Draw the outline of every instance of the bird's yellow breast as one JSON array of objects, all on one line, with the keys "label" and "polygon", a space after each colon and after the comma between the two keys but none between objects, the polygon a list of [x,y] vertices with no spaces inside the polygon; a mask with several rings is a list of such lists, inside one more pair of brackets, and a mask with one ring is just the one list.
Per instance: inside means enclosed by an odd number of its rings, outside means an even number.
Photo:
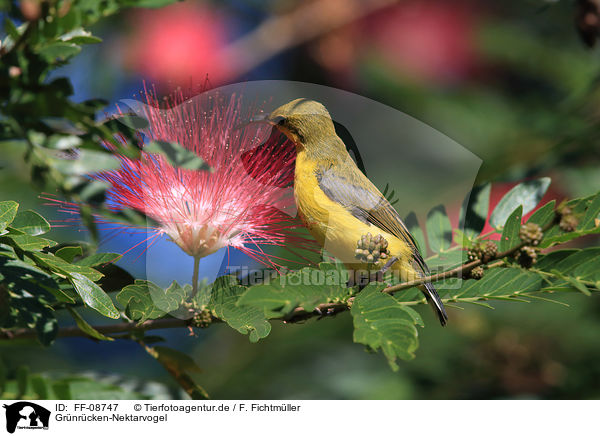
[{"label": "bird's yellow breast", "polygon": [[411,251],[407,244],[396,237],[368,223],[363,222],[351,214],[348,210],[338,203],[331,200],[320,187],[316,176],[317,162],[309,158],[304,151],[299,150],[296,161],[294,194],[300,217],[316,240],[321,244],[323,248],[345,263],[350,268],[368,268],[367,264],[357,261],[355,257],[355,251],[361,236],[370,233],[374,235],[380,234],[388,241],[390,254],[401,258],[395,267],[407,267],[406,263],[411,255]]}]

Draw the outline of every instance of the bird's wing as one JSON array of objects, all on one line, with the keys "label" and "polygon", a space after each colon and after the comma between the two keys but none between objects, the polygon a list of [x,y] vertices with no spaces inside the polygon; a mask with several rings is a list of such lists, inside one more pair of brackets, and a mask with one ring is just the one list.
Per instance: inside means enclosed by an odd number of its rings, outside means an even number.
[{"label": "bird's wing", "polygon": [[[428,273],[428,269],[418,249],[415,241],[395,209],[365,175],[356,168],[349,171],[342,171],[342,167],[334,165],[331,166],[319,166],[316,170],[316,176],[320,187],[328,198],[344,207],[354,216],[365,223],[369,223],[395,236],[408,244],[412,251],[414,259],[417,264],[424,273]],[[345,164],[351,166],[354,162]]]},{"label": "bird's wing", "polygon": [[[381,193],[355,165],[348,156],[349,162],[344,162],[341,167],[336,165],[318,166],[316,172],[318,183],[323,192],[333,201],[340,204],[359,220],[372,225],[393,235],[406,243],[411,248],[413,259],[422,276],[429,274],[429,270],[417,247],[416,243],[397,212]],[[432,306],[442,325],[446,324],[448,318],[442,300],[431,283],[424,283],[421,289],[428,301]]]}]

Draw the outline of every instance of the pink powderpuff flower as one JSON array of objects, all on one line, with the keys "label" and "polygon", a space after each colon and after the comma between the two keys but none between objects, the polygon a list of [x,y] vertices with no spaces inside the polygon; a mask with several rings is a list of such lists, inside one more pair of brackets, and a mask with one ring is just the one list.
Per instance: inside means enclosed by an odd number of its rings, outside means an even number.
[{"label": "pink powderpuff flower", "polygon": [[[186,101],[181,92],[168,100],[168,108],[159,109],[155,95],[146,91],[147,104],[135,109],[137,114],[147,119],[149,126],[140,133],[149,140],[174,142],[198,155],[210,166],[211,170],[192,170],[174,167],[161,154],[152,154],[142,151],[140,159],[132,159],[119,155],[121,169],[90,175],[111,184],[107,196],[110,207],[117,210],[128,208],[139,211],[156,223],[148,229],[152,235],[146,241],[164,234],[189,255],[197,259],[212,254],[224,247],[234,247],[266,265],[280,266],[260,248],[261,244],[281,246],[309,247],[311,242],[293,231],[302,224],[295,218],[296,212],[290,186],[293,180],[295,148],[284,136],[273,134],[261,145],[256,129],[265,128],[255,124],[242,128],[236,128],[253,117],[257,110],[246,113],[242,108],[242,99],[236,95],[202,94]],[[61,202],[64,211],[76,213],[76,204]]]}]

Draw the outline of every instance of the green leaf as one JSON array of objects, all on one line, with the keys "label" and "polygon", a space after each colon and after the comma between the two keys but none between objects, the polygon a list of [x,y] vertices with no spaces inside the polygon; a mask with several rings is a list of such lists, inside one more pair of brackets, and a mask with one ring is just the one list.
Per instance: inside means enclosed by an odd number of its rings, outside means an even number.
[{"label": "green leaf", "polygon": [[523,208],[520,204],[512,213],[508,218],[504,226],[499,246],[500,253],[512,248],[519,244],[520,242],[519,234],[521,226],[521,221],[523,212]]},{"label": "green leaf", "polygon": [[431,272],[434,273],[442,272],[453,268],[463,263],[467,260],[467,251],[463,250],[454,250],[441,253],[437,256],[434,257],[427,260],[427,264]]},{"label": "green leaf", "polygon": [[420,314],[410,306],[402,305],[404,306],[402,306],[406,313],[412,318],[414,323],[419,326],[424,327],[425,325]]},{"label": "green leaf", "polygon": [[33,392],[37,395],[38,399],[45,400],[49,398],[49,391],[50,393],[48,381],[43,377],[39,375],[33,375],[30,380]]},{"label": "green leaf", "polygon": [[202,371],[197,365],[193,359],[186,354],[174,349],[161,346],[157,346],[153,347],[145,346],[147,352],[152,356],[172,375],[191,398],[196,400],[209,399],[208,393],[196,382],[191,374],[198,373]]},{"label": "green leaf", "polygon": [[179,371],[184,372],[196,373],[200,373],[203,371],[201,369],[191,357],[186,354],[174,349],[162,346],[156,346],[152,348],[158,353],[158,360],[162,363],[175,363]]},{"label": "green leaf", "polygon": [[[111,187],[110,183],[104,181],[96,180],[92,180],[86,179],[85,182],[80,185],[81,189],[77,188],[76,187],[77,193],[82,201],[92,204],[99,205],[105,202],[106,198],[106,191]],[[89,229],[90,225],[85,221],[84,222]],[[92,219],[94,219],[93,215],[91,212]]]},{"label": "green leaf", "polygon": [[582,293],[587,296],[592,296],[590,291],[585,284],[582,283],[574,277],[566,276],[556,269],[549,271],[559,278],[565,281],[571,285],[576,289]]},{"label": "green leaf", "polygon": [[579,238],[583,236],[591,235],[596,234],[600,234],[600,226],[587,229],[588,230],[578,230],[571,232],[565,232],[561,230],[557,225],[548,230],[545,234],[544,238],[540,244],[540,248],[546,248],[558,244],[562,244],[571,240]]},{"label": "green leaf", "polygon": [[478,280],[469,279],[469,280],[450,279],[440,283],[438,286],[439,293],[447,292],[449,301],[460,301],[460,298],[471,298],[478,297],[482,299],[488,299],[509,298],[518,297],[520,294],[534,292],[540,290],[542,283],[542,279],[537,273],[517,268],[494,268],[486,270],[482,279]]},{"label": "green leaf", "polygon": [[[52,388],[55,395],[58,399],[77,400],[98,400],[103,401],[141,399],[147,399],[147,395],[129,390],[132,389],[140,389],[137,387],[133,387],[131,383],[127,383],[126,380],[120,379],[114,380],[114,376],[106,375],[108,376],[92,375],[94,378],[78,376],[72,376],[63,378],[53,383]],[[144,385],[140,387],[144,390]],[[119,383],[122,385],[115,385]]]},{"label": "green leaf", "polygon": [[[49,345],[56,337],[58,330],[58,326],[55,316],[55,312],[49,307],[48,303],[52,298],[49,292],[58,287],[56,283],[46,274],[35,267],[19,260],[0,259],[2,282],[0,289],[0,326],[9,329],[18,327],[34,329],[37,334],[39,341],[42,345]],[[10,294],[6,291],[10,288]]]},{"label": "green leaf", "polygon": [[56,338],[58,334],[58,323],[53,312],[49,309],[43,308],[47,310],[40,311],[39,315],[35,321],[35,329],[40,343],[45,346],[49,346]]},{"label": "green leaf", "polygon": [[555,216],[555,205],[556,201],[552,200],[541,207],[533,213],[530,217],[527,222],[538,224],[542,228],[549,224],[553,220]]},{"label": "green leaf", "polygon": [[541,256],[537,263],[533,266],[537,270],[542,270],[549,271],[554,268],[562,261],[568,257],[576,253],[580,252],[580,250],[574,249],[564,249],[562,250],[557,250]]},{"label": "green leaf", "polygon": [[81,51],[81,47],[73,43],[69,42],[55,42],[49,44],[42,48],[37,51],[43,57],[49,62],[53,62],[57,60],[61,61],[66,60],[80,53]]},{"label": "green leaf", "polygon": [[380,291],[382,285],[370,284],[356,296],[352,305],[351,312],[354,323],[354,342],[363,344],[375,350],[381,349],[387,358],[390,365],[394,371],[398,370],[397,358],[408,360],[414,358],[414,353],[418,347],[418,335],[415,325],[417,323],[422,324],[420,317],[416,319],[414,310],[408,310],[391,296]]},{"label": "green leaf", "polygon": [[164,290],[157,287],[151,288],[151,296],[155,305],[166,313],[171,313],[177,310],[187,299],[189,295],[189,291],[188,288],[182,287],[174,280],[169,287]]},{"label": "green leaf", "polygon": [[146,118],[133,114],[126,114],[115,118],[115,119],[125,125],[129,128],[135,130],[141,130],[149,128],[149,122]]},{"label": "green leaf", "polygon": [[0,204],[0,232],[3,232],[12,222],[16,216],[19,205],[13,201],[2,201]]},{"label": "green leaf", "polygon": [[72,308],[67,307],[67,309],[75,321],[77,325],[80,329],[82,331],[91,337],[100,340],[110,341],[114,341],[114,339],[110,337],[106,336],[99,332],[83,319],[79,313]]},{"label": "green leaf", "polygon": [[436,254],[449,248],[452,242],[452,229],[450,221],[446,213],[445,207],[442,205],[438,205],[431,210],[428,214],[426,224],[427,236],[430,250]]},{"label": "green leaf", "polygon": [[[206,309],[209,304],[211,300],[212,294],[212,290],[215,284],[213,283],[209,284],[207,279],[199,280],[197,292],[195,296],[191,300],[192,305],[195,309],[202,310]],[[191,287],[191,283],[184,286]],[[238,283],[236,278],[235,280],[236,284]],[[191,295],[191,291],[187,292]],[[224,277],[230,277],[229,275]],[[219,278],[216,280],[219,281]]]},{"label": "green leaf", "polygon": [[49,148],[59,150],[66,150],[74,148],[80,146],[82,142],[81,138],[77,136],[73,135],[51,135],[47,140],[44,145]]},{"label": "green leaf", "polygon": [[52,166],[65,175],[85,175],[94,173],[114,170],[118,170],[121,165],[121,161],[115,156],[107,152],[88,150],[79,150],[75,159],[65,159],[55,158],[51,160]]},{"label": "green leaf", "polygon": [[81,274],[75,273],[70,274],[73,286],[84,302],[90,307],[94,309],[104,316],[115,319],[119,319],[120,315],[109,296],[95,283],[88,278]]},{"label": "green leaf", "polygon": [[54,254],[58,257],[71,264],[75,258],[83,254],[82,247],[80,246],[68,246],[58,249]]},{"label": "green leaf", "polygon": [[471,248],[473,244],[473,241],[462,231],[458,229],[453,229],[454,234],[454,238],[453,239],[455,243],[456,244],[462,247],[467,248]]},{"label": "green leaf", "polygon": [[493,211],[490,217],[490,223],[494,228],[499,229],[504,225],[510,214],[514,211],[517,206],[522,205],[522,214],[527,214],[535,208],[544,195],[550,184],[551,180],[545,177],[535,180],[527,181],[517,185],[504,195]]},{"label": "green leaf", "polygon": [[123,255],[116,253],[96,253],[92,255],[79,260],[75,263],[78,265],[92,267],[109,263],[113,263],[119,260]]},{"label": "green leaf", "polygon": [[23,398],[28,391],[29,383],[29,368],[26,366],[19,366],[17,369],[16,380],[17,378],[17,393],[16,398]]},{"label": "green leaf", "polygon": [[595,221],[599,217],[600,213],[600,193],[598,193],[588,205],[584,216],[581,220],[578,226],[578,230],[588,230],[596,228]]},{"label": "green leaf", "polygon": [[346,272],[339,269],[333,264],[321,263],[318,268],[306,268],[279,276],[267,283],[252,286],[239,298],[238,305],[251,306],[262,309],[268,318],[284,316],[288,314],[298,307],[302,307],[307,311],[312,311],[319,305],[324,303],[345,301],[350,294],[351,289],[347,287],[348,276]]},{"label": "green leaf", "polygon": [[116,297],[117,301],[125,308],[125,312],[128,318],[141,323],[149,319],[156,319],[162,317],[166,314],[164,310],[160,309],[155,303],[153,296],[162,294],[165,291],[150,281],[136,280],[135,284],[127,286],[118,293]]},{"label": "green leaf", "polygon": [[165,158],[170,164],[176,167],[192,170],[211,170],[210,166],[200,157],[194,152],[187,149],[176,143],[161,141],[152,141],[144,146],[144,152],[159,154]]},{"label": "green leaf", "polygon": [[20,34],[20,32],[17,28],[14,22],[7,17],[5,17],[4,22],[4,29],[8,36],[14,41],[15,41],[19,38]]},{"label": "green leaf", "polygon": [[31,254],[43,265],[52,270],[56,273],[61,275],[68,276],[74,273],[80,274],[93,281],[97,281],[103,277],[103,274],[94,269],[93,268],[76,264],[71,264],[56,256],[48,253],[35,252]]},{"label": "green leaf", "polygon": [[91,32],[87,31],[82,28],[77,28],[66,33],[60,36],[60,40],[64,42],[68,42],[74,44],[90,44],[102,42],[102,39],[92,35]]},{"label": "green leaf", "polygon": [[210,301],[208,307],[214,312],[216,317],[224,321],[232,328],[243,334],[249,334],[249,338],[251,342],[256,342],[261,339],[267,337],[271,330],[271,326],[265,317],[264,311],[260,308],[252,306],[237,305],[240,296],[245,292],[246,288],[240,286],[235,278],[231,276],[225,276],[218,278],[212,286],[210,297]]},{"label": "green leaf", "polygon": [[32,236],[37,236],[46,233],[50,230],[50,224],[39,214],[31,210],[27,210],[18,213],[10,225],[12,229],[18,230]]},{"label": "green leaf", "polygon": [[487,220],[491,187],[490,182],[476,187],[467,195],[463,202],[459,217],[459,227],[467,237],[474,237],[480,234],[484,227]]},{"label": "green leaf", "polygon": [[425,242],[425,237],[423,231],[420,226],[417,218],[415,212],[410,212],[407,216],[404,221],[406,226],[410,233],[413,237],[416,243],[420,253],[425,254],[426,245]]},{"label": "green leaf", "polygon": [[4,392],[5,392],[6,382],[8,377],[7,375],[8,371],[1,358],[0,361],[0,396],[1,398]]},{"label": "green leaf", "polygon": [[47,288],[47,291],[53,295],[59,302],[65,302],[71,304],[76,304],[77,300],[77,293],[70,287],[61,287],[55,286],[57,287]]},{"label": "green leaf", "polygon": [[7,236],[23,251],[39,251],[44,248],[53,246],[57,244],[56,242],[51,240],[34,236],[28,235],[11,235]]},{"label": "green leaf", "polygon": [[69,400],[73,399],[69,383],[61,380],[53,383],[52,388],[54,395],[57,399],[64,400]]},{"label": "green leaf", "polygon": [[149,281],[140,280],[136,280],[134,284],[126,286],[117,296],[117,301],[125,307],[127,316],[141,323],[149,319],[157,319],[169,313],[181,318],[188,317],[189,310],[182,306],[189,296],[191,291],[191,287],[182,287],[175,281],[165,290]]},{"label": "green leaf", "polygon": [[559,226],[554,226],[544,233],[544,238],[540,244],[540,248],[546,248],[557,244],[561,244],[586,235],[600,234],[600,226],[596,227],[595,223],[594,213],[597,206],[596,199],[597,194],[584,198],[578,198],[567,202],[567,206],[572,210],[574,216],[581,219],[576,230],[572,232],[566,232],[561,230]]},{"label": "green leaf", "polygon": [[[565,276],[569,276],[578,280],[585,280],[593,282],[600,280],[600,247],[592,247],[581,250],[561,250],[550,253],[542,257],[535,266],[536,270],[550,271],[556,274],[557,272]],[[555,282],[556,285],[560,285],[560,282]]]}]

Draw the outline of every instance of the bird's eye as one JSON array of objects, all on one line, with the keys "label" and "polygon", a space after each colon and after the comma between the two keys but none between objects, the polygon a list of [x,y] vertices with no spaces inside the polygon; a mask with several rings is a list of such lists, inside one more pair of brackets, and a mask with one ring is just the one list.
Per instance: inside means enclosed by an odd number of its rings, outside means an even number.
[{"label": "bird's eye", "polygon": [[285,118],[282,116],[278,116],[274,118],[273,121],[275,124],[280,126],[284,124],[285,122]]}]

